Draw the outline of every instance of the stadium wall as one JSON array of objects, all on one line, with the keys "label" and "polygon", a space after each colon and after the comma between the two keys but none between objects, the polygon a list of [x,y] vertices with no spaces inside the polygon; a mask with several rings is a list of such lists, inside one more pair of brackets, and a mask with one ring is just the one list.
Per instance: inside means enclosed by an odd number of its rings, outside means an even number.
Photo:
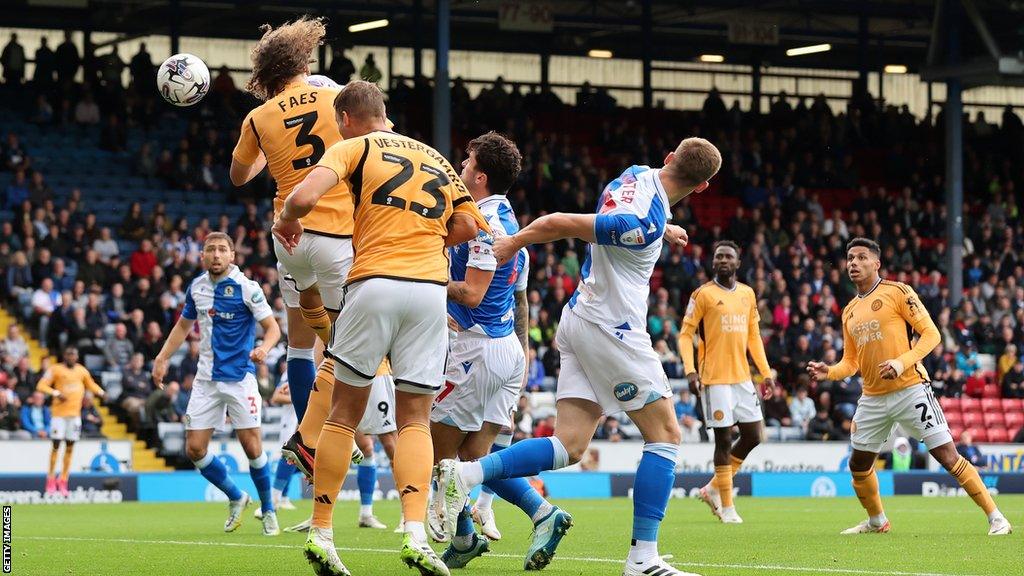
[{"label": "stadium wall", "polygon": [[[85,471],[108,472],[127,472],[133,469],[132,441],[94,440],[79,440],[75,445],[71,466],[73,472]],[[0,442],[0,474],[13,473],[45,473],[48,467],[51,444],[49,440],[8,440]]]}]

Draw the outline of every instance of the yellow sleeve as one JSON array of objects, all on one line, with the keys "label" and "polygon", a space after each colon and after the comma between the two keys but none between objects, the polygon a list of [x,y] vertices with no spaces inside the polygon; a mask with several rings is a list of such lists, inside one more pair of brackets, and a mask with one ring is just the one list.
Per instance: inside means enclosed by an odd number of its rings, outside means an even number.
[{"label": "yellow sleeve", "polygon": [[913,329],[919,336],[917,343],[907,352],[897,358],[903,365],[905,371],[922,360],[938,346],[941,341],[941,336],[939,331],[914,290],[906,285],[907,294],[900,294],[900,302],[897,308],[901,316]]},{"label": "yellow sleeve", "polygon": [[761,337],[759,328],[760,316],[757,308],[756,295],[752,302],[750,314],[748,316],[748,350],[750,355],[762,378],[771,378],[771,370],[767,358],[764,343]]},{"label": "yellow sleeve", "polygon": [[87,369],[83,369],[84,375],[84,381],[86,388],[93,392],[93,393],[97,395],[102,395],[106,393],[100,385],[95,381]]},{"label": "yellow sleeve", "polygon": [[684,375],[696,372],[694,352],[694,335],[703,316],[703,311],[702,300],[700,297],[700,288],[691,295],[683,321],[682,329],[678,338],[678,348],[680,356],[684,366]]},{"label": "yellow sleeve", "polygon": [[53,387],[54,381],[53,369],[51,368],[41,377],[37,384],[36,390],[48,395],[52,395],[55,391],[55,388]]},{"label": "yellow sleeve", "polygon": [[350,158],[353,147],[351,143],[356,142],[360,143],[359,148],[361,149],[366,146],[365,139],[358,139],[354,140],[347,140],[336,143],[329,148],[321,158],[317,165],[332,170],[337,176],[340,183],[348,177],[349,168],[352,163]]},{"label": "yellow sleeve", "polygon": [[844,321],[843,328],[843,337],[844,349],[843,356],[840,362],[828,368],[827,380],[841,380],[853,375],[858,371],[858,353],[855,340],[849,329],[848,325]]},{"label": "yellow sleeve", "polygon": [[244,120],[242,124],[239,139],[231,156],[241,164],[250,165],[254,164],[258,158],[260,152],[259,137],[255,130],[252,111]]}]

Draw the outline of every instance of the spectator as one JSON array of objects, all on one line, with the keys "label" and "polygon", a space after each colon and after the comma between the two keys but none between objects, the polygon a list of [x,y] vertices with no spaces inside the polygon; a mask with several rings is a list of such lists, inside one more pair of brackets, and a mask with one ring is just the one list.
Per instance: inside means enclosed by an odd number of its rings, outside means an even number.
[{"label": "spectator", "polygon": [[107,366],[116,370],[124,370],[134,355],[135,348],[132,342],[128,337],[127,326],[123,323],[119,323],[115,325],[114,338],[105,345],[104,350]]},{"label": "spectator", "polygon": [[781,386],[775,386],[772,398],[764,402],[765,420],[768,426],[779,426],[788,427],[794,424],[792,415],[789,404],[787,402],[784,388]]},{"label": "spectator", "polygon": [[675,413],[681,427],[682,437],[682,443],[690,443],[702,441],[701,429],[703,425],[698,414],[695,400],[688,389],[684,387],[680,389],[678,398],[674,405]]},{"label": "spectator", "polygon": [[75,76],[81,63],[81,59],[77,48],[72,39],[72,32],[69,30],[64,32],[64,42],[59,45],[56,51],[56,66],[58,81],[63,87],[73,82]]},{"label": "spectator", "polygon": [[173,405],[174,410],[180,422],[185,417],[193,386],[194,375],[190,375],[181,380],[180,388]]},{"label": "spectator", "polygon": [[1024,398],[1024,361],[1018,357],[1011,369],[1004,375],[1001,384],[1003,398],[1017,399]]},{"label": "spectator", "polygon": [[15,432],[21,428],[21,415],[17,396],[0,393],[0,432],[6,432],[7,438],[0,435],[2,439],[8,439],[10,436],[9,432]]},{"label": "spectator", "polygon": [[95,405],[92,392],[86,392],[83,399],[81,415],[82,423],[82,435],[86,438],[103,438],[104,436],[101,431],[103,423],[102,416]]},{"label": "spectator", "polygon": [[138,249],[130,256],[130,263],[132,275],[137,278],[149,278],[157,264],[157,259],[154,251],[152,242],[148,239],[143,239]]},{"label": "spectator", "polygon": [[961,433],[959,442],[956,447],[958,453],[976,467],[983,470],[988,467],[988,461],[978,447],[973,444],[973,435],[968,429]]},{"label": "spectator", "polygon": [[38,90],[48,90],[53,86],[56,69],[56,57],[54,52],[48,45],[48,38],[44,35],[40,40],[40,46],[35,53],[35,70],[33,76],[33,81]]},{"label": "spectator", "polygon": [[53,313],[61,306],[62,300],[61,293],[55,290],[53,282],[50,278],[43,278],[39,289],[32,293],[31,303],[33,314],[33,318],[38,324],[38,328],[41,341],[47,342],[48,336],[48,331]]},{"label": "spectator", "polygon": [[350,59],[344,54],[344,50],[338,47],[334,47],[332,51],[332,57],[328,72],[329,77],[339,84],[343,85],[347,84],[356,70],[354,65]]},{"label": "spectator", "polygon": [[1017,362],[1019,358],[1016,345],[1011,343],[1006,345],[1002,353],[997,360],[997,381],[1002,381],[1004,375],[1009,372],[1013,365]]},{"label": "spectator", "polygon": [[136,241],[142,240],[148,233],[147,225],[143,216],[140,202],[133,202],[123,220],[120,229],[120,233],[123,238]]},{"label": "spectator", "polygon": [[816,412],[814,402],[808,396],[808,390],[804,385],[797,389],[796,395],[792,400],[790,404],[790,415],[792,425],[800,427],[807,433],[810,422],[814,419]]},{"label": "spectator", "polygon": [[180,417],[175,409],[175,405],[180,391],[180,386],[178,382],[172,381],[167,384],[162,388],[153,391],[149,396],[145,404],[148,424],[153,427],[160,423],[180,422]]},{"label": "spectator", "polygon": [[42,392],[36,391],[30,396],[28,402],[21,408],[21,428],[26,431],[34,438],[47,438],[51,420],[51,415],[50,408],[45,405],[45,397]]},{"label": "spectator", "polygon": [[973,343],[968,342],[956,353],[956,362],[957,368],[963,375],[967,379],[971,378],[980,368],[980,362],[979,355]]},{"label": "spectator", "polygon": [[28,343],[21,334],[19,324],[13,323],[8,326],[6,337],[0,343],[0,357],[8,357],[12,363],[18,363],[23,359],[28,357],[29,352]]},{"label": "spectator", "polygon": [[597,430],[595,435],[595,439],[602,440],[606,440],[612,442],[618,442],[629,439],[628,435],[622,431],[619,420],[613,416],[608,416]]},{"label": "spectator", "polygon": [[25,202],[29,197],[29,189],[24,170],[19,169],[15,171],[13,179],[6,189],[6,206],[8,210],[14,210]]},{"label": "spectator", "polygon": [[554,436],[555,416],[553,414],[544,418],[537,423],[533,430],[533,436],[539,438]]},{"label": "spectator", "polygon": [[151,56],[148,52],[146,43],[140,43],[139,50],[131,59],[128,66],[134,84],[139,92],[144,93],[155,89],[155,83],[156,71]]},{"label": "spectator", "polygon": [[533,392],[544,390],[544,383],[546,375],[543,364],[537,357],[537,352],[532,346],[529,349],[527,380],[527,391]]},{"label": "spectator", "polygon": [[[113,92],[118,91],[122,88],[122,76],[126,66],[119,53],[119,46],[115,43],[111,52],[102,57],[101,81],[108,90]],[[117,117],[113,115],[110,117]]]},{"label": "spectator", "polygon": [[119,247],[116,241],[112,239],[110,229],[106,227],[100,228],[100,237],[94,241],[92,247],[98,255],[101,263],[109,265],[112,259],[118,257],[120,252]]},{"label": "spectator", "polygon": [[91,93],[87,91],[75,107],[74,112],[74,122],[82,126],[97,125],[100,121],[100,110]]},{"label": "spectator", "polygon": [[836,430],[833,424],[826,407],[824,406],[818,408],[815,417],[807,424],[806,433],[806,439],[814,441],[825,440],[832,440],[836,435]]},{"label": "spectator", "polygon": [[18,38],[17,34],[12,32],[8,43],[0,54],[0,62],[3,66],[3,74],[5,83],[9,85],[19,85],[23,82],[25,74],[26,56],[23,48],[18,42]]},{"label": "spectator", "polygon": [[378,84],[382,78],[382,73],[375,63],[374,55],[371,53],[366,56],[364,63],[359,71],[359,75],[361,79],[374,84]]},{"label": "spectator", "polygon": [[133,430],[138,430],[141,417],[141,410],[145,405],[148,398],[152,391],[152,385],[150,373],[144,370],[144,359],[141,353],[132,353],[131,358],[122,375],[122,393],[118,400],[118,404],[127,415]]}]

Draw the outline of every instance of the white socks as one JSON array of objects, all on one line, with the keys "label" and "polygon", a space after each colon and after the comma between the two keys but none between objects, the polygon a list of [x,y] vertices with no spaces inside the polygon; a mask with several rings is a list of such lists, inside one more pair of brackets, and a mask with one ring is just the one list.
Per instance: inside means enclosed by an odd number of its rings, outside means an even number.
[{"label": "white socks", "polygon": [[632,540],[627,562],[632,563],[644,563],[649,561],[653,558],[658,558],[657,542],[650,541]]}]

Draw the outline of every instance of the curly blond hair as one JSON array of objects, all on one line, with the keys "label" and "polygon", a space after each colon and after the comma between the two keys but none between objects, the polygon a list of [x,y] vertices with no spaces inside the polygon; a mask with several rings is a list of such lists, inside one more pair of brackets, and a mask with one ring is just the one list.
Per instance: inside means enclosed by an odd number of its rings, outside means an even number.
[{"label": "curly blond hair", "polygon": [[307,15],[292,22],[288,22],[276,28],[266,23],[259,28],[264,34],[251,51],[252,73],[246,85],[246,90],[261,100],[266,100],[280,93],[290,79],[306,71],[314,51],[322,44],[326,31],[323,17],[314,18]]}]

